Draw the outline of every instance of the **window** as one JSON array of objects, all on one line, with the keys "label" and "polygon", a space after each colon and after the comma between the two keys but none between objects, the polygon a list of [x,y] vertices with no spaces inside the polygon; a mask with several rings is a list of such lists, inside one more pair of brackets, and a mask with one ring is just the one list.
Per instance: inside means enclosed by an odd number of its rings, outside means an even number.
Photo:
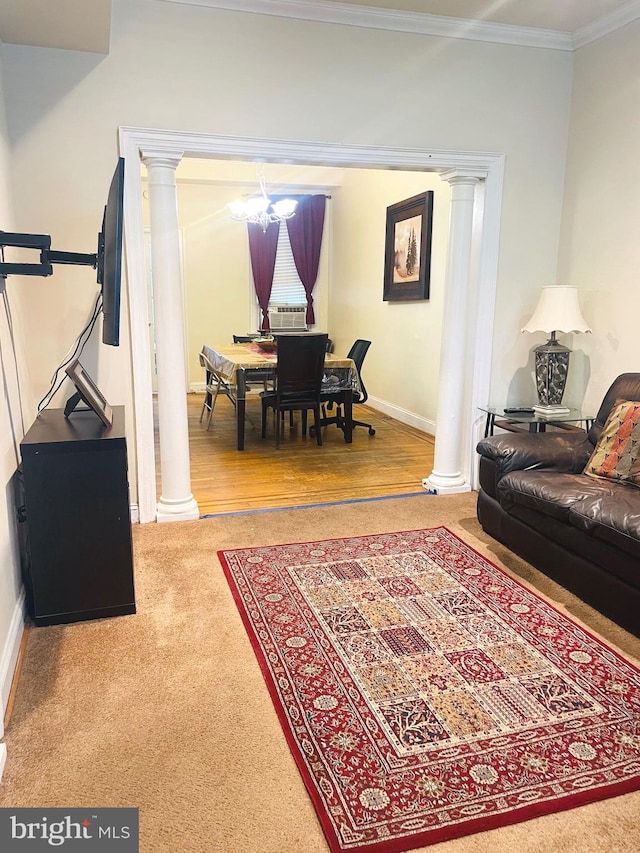
[{"label": "window", "polygon": [[273,282],[270,298],[270,304],[285,304],[305,306],[307,304],[305,291],[297,272],[290,244],[286,223],[281,223],[279,231]]}]

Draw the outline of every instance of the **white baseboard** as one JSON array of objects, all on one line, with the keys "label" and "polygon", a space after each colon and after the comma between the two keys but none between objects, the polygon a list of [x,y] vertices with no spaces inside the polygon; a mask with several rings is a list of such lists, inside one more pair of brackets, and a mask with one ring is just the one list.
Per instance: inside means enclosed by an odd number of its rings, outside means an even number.
[{"label": "white baseboard", "polygon": [[1,782],[5,765],[6,765],[6,757],[7,755],[6,746],[4,743],[0,743],[0,782]]},{"label": "white baseboard", "polygon": [[[401,422],[414,427],[419,430],[435,436],[436,427],[435,422],[400,407],[388,403],[375,397],[369,396],[366,405]],[[358,418],[357,411],[357,405],[354,408],[354,417]]]},{"label": "white baseboard", "polygon": [[20,596],[16,602],[7,634],[4,641],[0,658],[0,689],[2,704],[2,717],[0,717],[0,737],[4,736],[3,720],[7,707],[23,635],[25,612],[25,592],[23,588]]}]

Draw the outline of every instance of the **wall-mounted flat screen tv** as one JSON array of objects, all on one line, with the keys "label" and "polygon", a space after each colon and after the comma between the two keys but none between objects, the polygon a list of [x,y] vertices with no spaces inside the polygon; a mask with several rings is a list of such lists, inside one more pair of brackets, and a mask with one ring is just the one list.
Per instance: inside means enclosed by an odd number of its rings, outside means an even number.
[{"label": "wall-mounted flat screen tv", "polygon": [[112,178],[104,211],[103,221],[98,243],[97,278],[102,290],[102,302],[103,324],[102,337],[103,343],[114,346],[119,346],[122,255],[124,175],[124,159],[120,157]]},{"label": "wall-mounted flat screen tv", "polygon": [[0,232],[0,247],[13,247],[40,250],[40,263],[18,263],[6,262],[0,255],[0,292],[2,292],[3,279],[9,275],[51,276],[54,264],[89,265],[97,269],[97,282],[101,286],[102,300],[103,326],[102,340],[106,345],[119,346],[123,229],[124,158],[120,157],[112,177],[104,210],[101,229],[98,235],[98,245],[96,254],[84,254],[51,250],[51,240],[50,235]]}]

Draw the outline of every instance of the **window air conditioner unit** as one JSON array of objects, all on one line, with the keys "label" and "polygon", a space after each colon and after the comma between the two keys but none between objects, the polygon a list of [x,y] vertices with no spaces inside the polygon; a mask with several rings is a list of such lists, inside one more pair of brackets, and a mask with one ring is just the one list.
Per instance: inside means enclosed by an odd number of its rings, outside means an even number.
[{"label": "window air conditioner unit", "polygon": [[307,327],[305,319],[306,315],[306,307],[298,305],[275,304],[269,306],[268,311],[270,328],[272,332],[285,330],[290,331],[306,331]]}]

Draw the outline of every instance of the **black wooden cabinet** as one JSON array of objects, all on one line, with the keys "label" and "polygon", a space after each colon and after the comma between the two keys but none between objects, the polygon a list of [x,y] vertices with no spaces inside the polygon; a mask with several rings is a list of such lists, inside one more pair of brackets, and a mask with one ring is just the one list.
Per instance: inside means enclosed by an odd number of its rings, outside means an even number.
[{"label": "black wooden cabinet", "polygon": [[76,411],[67,420],[61,410],[44,410],[21,442],[23,488],[26,513],[26,555],[23,561],[29,611],[35,625],[49,625],[135,613],[132,543],[127,472],[127,453],[124,426],[124,407],[113,407],[113,425],[106,429],[93,411]]}]

